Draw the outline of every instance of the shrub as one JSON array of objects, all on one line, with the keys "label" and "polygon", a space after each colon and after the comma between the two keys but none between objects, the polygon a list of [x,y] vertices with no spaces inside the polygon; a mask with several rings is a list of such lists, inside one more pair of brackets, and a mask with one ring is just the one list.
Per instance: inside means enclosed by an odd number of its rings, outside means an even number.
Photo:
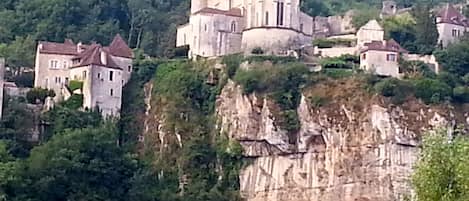
[{"label": "shrub", "polygon": [[320,65],[324,68],[329,68],[348,69],[352,69],[358,66],[360,61],[358,56],[352,55],[342,55],[338,57],[327,57],[323,59],[320,61]]},{"label": "shrub", "polygon": [[19,75],[15,77],[14,76],[14,81],[17,86],[19,87],[23,87],[32,88],[34,85],[34,73],[23,73]]},{"label": "shrub", "polygon": [[252,49],[251,53],[254,54],[258,55],[263,54],[264,54],[264,50],[260,47],[256,47]]},{"label": "shrub", "polygon": [[318,108],[325,105],[328,100],[326,98],[319,96],[311,96],[313,97],[309,97],[310,104],[314,107]]},{"label": "shrub", "polygon": [[321,72],[323,73],[327,76],[335,79],[339,79],[349,77],[353,75],[354,74],[353,70],[349,69],[336,69],[330,68],[332,69],[325,69]]},{"label": "shrub", "polygon": [[26,98],[29,104],[30,103],[35,104],[38,99],[41,103],[45,103],[44,102],[47,97],[55,97],[56,94],[55,93],[53,90],[49,90],[40,88],[34,88],[27,92],[26,97]]},{"label": "shrub", "polygon": [[264,55],[258,55],[256,56],[250,56],[245,59],[246,60],[250,63],[256,62],[260,62],[269,61],[273,63],[274,64],[282,64],[294,62],[298,59],[295,58],[290,56],[282,56]]},{"label": "shrub", "polygon": [[469,103],[469,87],[465,86],[459,86],[453,89],[453,96],[454,100],[463,103]]},{"label": "shrub", "polygon": [[391,101],[395,104],[402,104],[406,99],[408,95],[413,93],[413,88],[410,84],[405,81],[399,80],[395,78],[387,78],[375,84],[374,89],[377,93],[385,97],[391,97]]},{"label": "shrub", "polygon": [[231,55],[223,56],[222,63],[226,65],[226,72],[229,78],[233,78],[233,77],[236,73],[236,72],[240,65],[243,58],[243,56],[239,54],[235,54]]},{"label": "shrub", "polygon": [[415,95],[416,97],[421,99],[426,103],[428,104],[433,103],[435,104],[440,103],[446,99],[450,98],[452,94],[452,88],[447,84],[441,81],[436,79],[425,78],[423,79],[418,79],[413,81],[413,82],[415,89]]},{"label": "shrub", "polygon": [[67,108],[75,110],[81,108],[83,104],[83,95],[81,94],[73,94],[70,98],[62,103],[62,107],[63,106]]},{"label": "shrub", "polygon": [[322,38],[324,39],[317,39],[313,41],[313,45],[316,46],[318,46],[320,48],[331,48],[337,46],[341,46],[350,47],[354,46],[354,40],[348,39],[334,38],[336,39],[328,39]]},{"label": "shrub", "polygon": [[78,89],[82,89],[83,87],[83,83],[82,81],[72,80],[71,80],[68,85],[69,88],[72,92]]}]

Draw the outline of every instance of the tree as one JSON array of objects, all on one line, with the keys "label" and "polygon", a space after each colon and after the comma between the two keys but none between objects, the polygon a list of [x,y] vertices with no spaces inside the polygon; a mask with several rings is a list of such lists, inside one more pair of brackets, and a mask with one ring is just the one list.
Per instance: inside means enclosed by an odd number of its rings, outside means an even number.
[{"label": "tree", "polygon": [[6,191],[14,180],[16,179],[18,175],[17,176],[18,163],[8,152],[6,143],[2,141],[0,141],[0,200],[3,201],[9,200],[9,197]]},{"label": "tree", "polygon": [[122,200],[128,200],[127,195],[130,186],[131,180],[138,166],[137,161],[132,157],[122,148],[118,146],[116,131],[112,126],[105,126],[97,128],[89,128],[73,131],[69,130],[53,137],[50,141],[32,150],[31,155],[26,162],[25,179],[31,181],[29,188],[28,195],[30,199],[49,201],[78,200],[113,200],[117,201]]},{"label": "tree", "polygon": [[454,74],[458,77],[462,77],[469,73],[469,38],[465,37],[458,43],[452,44],[445,49],[436,52],[435,55],[438,61],[443,68],[442,69],[447,72]]},{"label": "tree", "polygon": [[415,31],[415,21],[413,17],[409,14],[403,14],[403,15],[388,17],[383,19],[381,23],[385,31],[385,38],[392,39],[396,40],[401,46],[411,52],[417,52],[415,45],[416,36]]},{"label": "tree", "polygon": [[423,54],[431,54],[435,48],[437,44],[438,36],[438,31],[436,25],[436,21],[435,17],[431,14],[432,5],[428,3],[418,3],[412,10],[412,14],[414,18],[416,23],[415,27],[416,39],[415,43],[417,52]]},{"label": "tree", "polygon": [[467,136],[461,135],[453,139],[449,139],[446,130],[440,130],[433,134],[429,133],[424,137],[422,150],[412,178],[412,182],[415,189],[417,201],[447,201],[466,200],[469,195],[469,166],[466,165],[469,164],[469,140]]}]

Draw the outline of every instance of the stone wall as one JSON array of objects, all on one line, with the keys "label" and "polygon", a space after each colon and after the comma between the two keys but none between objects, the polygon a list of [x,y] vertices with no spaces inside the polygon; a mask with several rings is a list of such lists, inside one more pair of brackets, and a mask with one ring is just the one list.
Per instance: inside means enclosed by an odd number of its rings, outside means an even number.
[{"label": "stone wall", "polygon": [[277,55],[281,54],[287,50],[295,49],[300,47],[306,44],[311,44],[312,38],[294,30],[288,29],[282,29],[274,27],[265,27],[263,28],[256,28],[244,31],[243,34],[242,44],[242,48],[245,52],[250,53],[254,48],[259,47],[263,49],[266,54],[272,54]]},{"label": "stone wall", "polygon": [[[466,30],[467,29],[463,26],[456,25],[447,23],[438,23],[437,25],[437,29],[439,34],[438,43],[440,44],[444,47],[446,47],[450,44],[458,41],[460,37],[462,37],[464,34]],[[456,35],[453,35],[453,30],[456,30]]]},{"label": "stone wall", "polygon": [[[385,76],[399,77],[400,76],[399,69],[399,65],[398,60],[399,54],[394,52],[384,51],[369,50],[365,52],[360,54],[361,59],[360,60],[360,68],[367,71],[372,72],[378,75]],[[395,60],[393,61],[388,61],[386,56],[390,54],[394,54],[395,56]]]}]

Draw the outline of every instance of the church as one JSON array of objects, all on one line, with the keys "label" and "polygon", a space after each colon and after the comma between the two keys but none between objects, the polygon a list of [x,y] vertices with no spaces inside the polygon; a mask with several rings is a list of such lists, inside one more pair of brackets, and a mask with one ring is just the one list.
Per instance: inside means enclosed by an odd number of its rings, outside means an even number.
[{"label": "church", "polygon": [[285,55],[291,50],[297,49],[305,45],[311,44],[314,30],[314,18],[300,11],[300,0],[193,0],[191,2],[191,12],[189,23],[178,27],[176,46],[180,47],[185,46],[189,46],[189,58],[204,57],[213,57],[236,53],[251,53],[254,49],[259,50],[266,54],[279,55]]}]

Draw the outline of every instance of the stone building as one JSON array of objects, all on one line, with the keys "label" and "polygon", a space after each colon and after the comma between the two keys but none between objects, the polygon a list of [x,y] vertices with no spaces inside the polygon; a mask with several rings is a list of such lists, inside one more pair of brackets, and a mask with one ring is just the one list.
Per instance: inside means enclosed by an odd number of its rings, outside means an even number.
[{"label": "stone building", "polygon": [[357,44],[358,48],[362,48],[367,43],[369,43],[373,41],[383,41],[384,39],[384,30],[377,20],[371,20],[359,29],[356,35],[357,35]]},{"label": "stone building", "polygon": [[399,45],[395,40],[391,39],[392,40],[374,41],[369,43],[365,43],[364,48],[360,52],[360,68],[366,71],[372,72],[376,74],[381,76],[385,76],[400,77],[399,63],[398,61],[400,56],[408,52]]},{"label": "stone building", "polygon": [[268,0],[264,1],[248,0],[191,0],[191,12],[189,23],[178,28],[177,35],[177,46],[183,46],[188,45],[190,49],[189,53],[189,57],[210,57],[242,52],[249,53],[255,48],[261,47],[266,54],[272,54],[279,55],[286,54],[287,50],[295,49],[307,44],[311,43],[314,27],[314,22],[312,17],[300,11],[300,0]]},{"label": "stone building", "polygon": [[439,35],[438,42],[442,47],[446,47],[450,44],[458,41],[459,38],[465,34],[469,26],[469,20],[450,4],[448,4],[437,14],[436,19],[437,27]]},{"label": "stone building", "polygon": [[68,99],[74,92],[70,91],[69,84],[72,79],[83,83],[83,86],[79,93],[83,94],[83,109],[92,109],[99,108],[104,116],[118,116],[121,108],[122,87],[127,83],[130,78],[132,70],[132,61],[133,55],[132,51],[127,45],[120,35],[117,35],[109,46],[105,47],[96,43],[88,45],[80,43],[76,44],[72,41],[66,39],[64,43],[44,42],[39,42],[36,55],[35,74],[35,87],[50,89],[54,90],[56,94],[55,101],[62,101]]},{"label": "stone building", "polygon": [[5,77],[4,79],[5,69],[5,60],[4,58],[0,58],[0,119],[2,119],[3,115],[3,105],[4,89]]}]

